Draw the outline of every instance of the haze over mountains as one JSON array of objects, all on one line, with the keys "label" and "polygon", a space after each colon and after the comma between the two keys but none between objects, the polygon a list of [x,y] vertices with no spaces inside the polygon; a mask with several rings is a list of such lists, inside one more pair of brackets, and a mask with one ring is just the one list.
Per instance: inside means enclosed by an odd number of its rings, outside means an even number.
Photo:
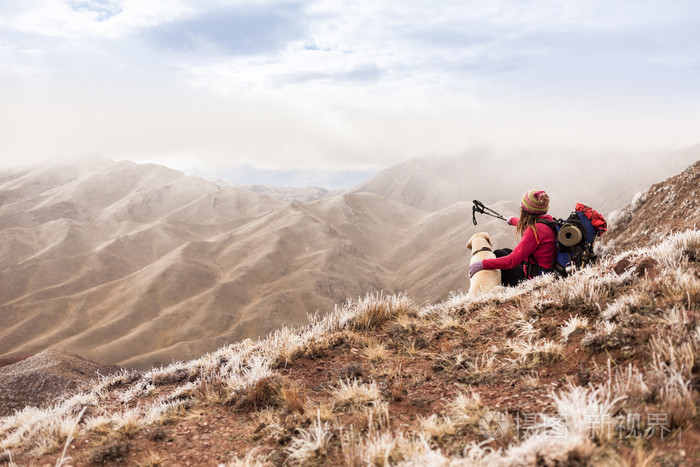
[{"label": "haze over mountains", "polygon": [[679,172],[700,158],[700,144],[692,147],[670,153],[654,151],[637,154],[599,153],[581,153],[577,157],[556,153],[531,153],[491,154],[488,150],[461,157],[413,159],[386,169],[365,182],[355,187],[350,191],[375,193],[392,200],[430,211],[437,210],[459,201],[469,201],[476,198],[488,204],[506,200],[519,200],[524,192],[535,187],[546,189],[551,197],[551,210],[556,217],[565,217],[579,200],[594,206],[603,214],[626,207],[635,193],[646,189],[651,185]]},{"label": "haze over mountains", "polygon": [[157,165],[104,161],[0,172],[0,356],[34,354],[57,344],[91,359],[141,368],[197,356],[232,341],[264,335],[282,326],[306,323],[308,312],[332,309],[334,304],[375,291],[406,291],[420,301],[435,301],[469,285],[465,273],[469,258],[464,246],[472,232],[488,231],[497,246],[513,245],[513,231],[501,221],[481,215],[478,226],[472,225],[471,200],[478,197],[505,215],[516,215],[521,192],[538,185],[552,192],[554,215],[567,215],[576,201],[587,202],[605,213],[628,204],[634,193],[665,177],[664,172],[700,159],[700,146],[673,155],[640,160],[635,173],[591,164],[578,171],[561,169],[554,158],[525,177],[522,168],[504,159],[477,157],[442,160],[413,160],[388,169],[347,192],[336,192],[224,186]]}]

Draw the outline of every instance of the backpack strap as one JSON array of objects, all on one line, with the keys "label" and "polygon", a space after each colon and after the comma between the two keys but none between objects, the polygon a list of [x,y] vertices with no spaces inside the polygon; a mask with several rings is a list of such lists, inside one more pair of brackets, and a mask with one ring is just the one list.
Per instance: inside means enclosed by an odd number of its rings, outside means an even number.
[{"label": "backpack strap", "polygon": [[560,223],[557,219],[553,220],[545,219],[538,219],[534,222],[549,226],[553,230],[555,238],[555,249],[550,268],[544,268],[538,264],[532,253],[528,259],[527,272],[530,277],[535,277],[536,275],[540,275],[544,273],[554,271],[561,274],[556,267],[557,263],[558,249],[556,245],[557,240],[558,228]]},{"label": "backpack strap", "polygon": [[552,221],[551,221],[547,219],[538,219],[534,222],[547,225],[554,230],[556,236],[557,231],[557,227],[558,223],[556,219]]}]

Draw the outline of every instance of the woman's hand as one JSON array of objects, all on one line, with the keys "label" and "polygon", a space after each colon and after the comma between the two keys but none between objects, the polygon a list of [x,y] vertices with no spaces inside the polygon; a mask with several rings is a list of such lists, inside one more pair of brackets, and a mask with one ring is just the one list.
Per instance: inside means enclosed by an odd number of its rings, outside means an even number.
[{"label": "woman's hand", "polygon": [[483,266],[482,261],[479,261],[474,263],[469,266],[469,277],[471,278],[478,272],[482,270],[483,270]]},{"label": "woman's hand", "polygon": [[519,220],[519,218],[517,217],[510,217],[507,222],[508,224],[512,226],[516,226],[518,224]]}]

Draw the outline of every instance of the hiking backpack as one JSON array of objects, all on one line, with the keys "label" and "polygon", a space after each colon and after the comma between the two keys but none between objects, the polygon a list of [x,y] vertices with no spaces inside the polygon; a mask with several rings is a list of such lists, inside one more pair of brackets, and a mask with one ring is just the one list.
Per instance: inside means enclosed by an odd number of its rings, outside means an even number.
[{"label": "hiking backpack", "polygon": [[574,210],[567,219],[556,219],[552,221],[540,219],[536,222],[548,225],[555,231],[556,239],[556,256],[552,265],[548,271],[553,271],[565,278],[573,269],[577,269],[596,261],[596,257],[593,250],[593,244],[596,238],[604,233],[607,229],[607,224],[603,216],[591,208],[581,203],[577,203]]}]

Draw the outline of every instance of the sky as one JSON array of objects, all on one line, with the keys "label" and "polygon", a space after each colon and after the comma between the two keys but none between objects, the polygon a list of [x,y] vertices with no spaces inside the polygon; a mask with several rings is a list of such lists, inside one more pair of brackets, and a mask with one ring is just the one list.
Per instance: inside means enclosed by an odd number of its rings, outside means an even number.
[{"label": "sky", "polygon": [[0,166],[95,156],[159,163],[197,174],[331,174],[332,186],[418,156],[457,156],[483,147],[493,151],[545,151],[572,154],[584,151],[641,151],[685,148],[700,143],[700,2],[693,0],[458,0],[454,1],[378,0],[367,1],[3,0],[0,4]]}]

